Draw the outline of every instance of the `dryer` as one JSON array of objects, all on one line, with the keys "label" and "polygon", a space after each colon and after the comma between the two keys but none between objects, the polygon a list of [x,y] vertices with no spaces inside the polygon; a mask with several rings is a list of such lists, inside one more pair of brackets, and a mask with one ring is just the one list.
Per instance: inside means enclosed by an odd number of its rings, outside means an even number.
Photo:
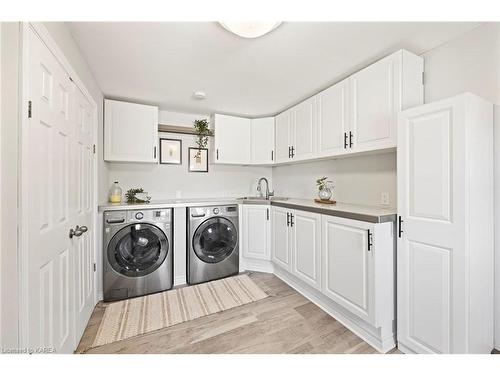
[{"label": "dryer", "polygon": [[224,206],[190,207],[187,208],[187,284],[196,284],[233,275],[238,274],[239,270],[239,264],[238,205],[228,205]]},{"label": "dryer", "polygon": [[103,282],[104,301],[109,301],[145,295],[170,289],[173,285],[173,215],[172,208],[166,209],[127,210],[119,211],[108,211],[104,213]]}]

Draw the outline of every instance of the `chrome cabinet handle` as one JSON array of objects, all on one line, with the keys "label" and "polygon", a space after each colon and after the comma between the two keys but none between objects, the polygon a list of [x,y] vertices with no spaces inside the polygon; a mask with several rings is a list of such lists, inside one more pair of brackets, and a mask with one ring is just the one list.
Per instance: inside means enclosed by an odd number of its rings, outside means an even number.
[{"label": "chrome cabinet handle", "polygon": [[71,228],[69,232],[69,237],[70,239],[74,237],[74,236],[79,237],[84,233],[88,231],[88,229],[85,225],[81,227],[77,225],[74,230]]}]

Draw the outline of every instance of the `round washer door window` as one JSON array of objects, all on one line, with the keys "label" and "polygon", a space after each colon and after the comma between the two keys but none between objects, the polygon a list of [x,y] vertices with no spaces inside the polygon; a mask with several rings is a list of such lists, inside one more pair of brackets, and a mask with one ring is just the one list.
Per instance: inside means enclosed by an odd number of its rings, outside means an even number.
[{"label": "round washer door window", "polygon": [[235,227],[230,220],[220,217],[213,217],[203,222],[196,230],[193,237],[193,249],[198,258],[207,263],[217,263],[222,261],[231,255],[238,243],[237,232]]},{"label": "round washer door window", "polygon": [[148,275],[157,269],[163,262],[168,254],[169,244],[166,235],[157,227],[151,224],[133,224],[123,228],[114,235],[108,247],[108,261],[112,268],[117,272],[123,275],[131,277],[138,277]]}]

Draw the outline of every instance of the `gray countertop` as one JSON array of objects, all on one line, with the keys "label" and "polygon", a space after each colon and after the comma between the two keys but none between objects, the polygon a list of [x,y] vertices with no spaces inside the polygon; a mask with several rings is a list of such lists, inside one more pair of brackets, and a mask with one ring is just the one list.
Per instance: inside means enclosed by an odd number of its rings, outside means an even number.
[{"label": "gray countertop", "polygon": [[150,203],[138,204],[119,203],[121,204],[106,203],[99,206],[99,212],[108,211],[126,210],[135,209],[140,210],[144,209],[186,207],[238,204],[252,204],[269,205],[286,208],[295,209],[356,220],[375,223],[390,222],[396,221],[397,209],[389,208],[342,203],[339,202],[333,205],[315,203],[313,199],[275,198],[271,200],[253,199],[229,198],[197,198],[195,199],[172,199],[152,201]]}]

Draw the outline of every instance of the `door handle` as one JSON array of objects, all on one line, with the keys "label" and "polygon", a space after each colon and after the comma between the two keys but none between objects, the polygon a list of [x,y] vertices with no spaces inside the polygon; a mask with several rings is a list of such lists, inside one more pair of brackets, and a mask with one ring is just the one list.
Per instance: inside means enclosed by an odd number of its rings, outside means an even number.
[{"label": "door handle", "polygon": [[157,155],[157,148],[158,147],[154,146],[154,159],[156,159]]},{"label": "door handle", "polygon": [[219,151],[220,150],[216,149],[216,160],[220,159],[219,158]]},{"label": "door handle", "polygon": [[74,237],[74,236],[79,237],[84,233],[87,232],[88,228],[85,226],[80,227],[80,226],[77,225],[74,230],[72,227],[69,232],[69,237],[70,239]]},{"label": "door handle", "polygon": [[290,213],[287,212],[287,226],[290,226]]},{"label": "door handle", "polygon": [[291,158],[294,158],[295,154],[294,150],[295,151],[294,146],[293,145],[291,148]]},{"label": "door handle", "polygon": [[288,156],[290,159],[291,157],[291,146],[289,146],[288,151],[289,151]]},{"label": "door handle", "polygon": [[368,251],[371,251],[372,243],[372,232],[371,234],[370,229],[367,230],[368,234],[368,240],[367,238],[368,247]]},{"label": "door handle", "polygon": [[404,222],[401,217],[400,215],[399,217],[398,224],[399,226],[398,235],[400,239],[403,232],[402,227],[402,223]]},{"label": "door handle", "polygon": [[344,132],[344,149],[348,148],[347,147],[347,134],[348,133]]},{"label": "door handle", "polygon": [[349,131],[349,146],[351,149],[353,145],[352,138],[353,135],[351,131]]},{"label": "door handle", "polygon": [[292,214],[290,214],[290,225],[292,228],[294,224],[293,217],[294,219],[294,215]]}]

